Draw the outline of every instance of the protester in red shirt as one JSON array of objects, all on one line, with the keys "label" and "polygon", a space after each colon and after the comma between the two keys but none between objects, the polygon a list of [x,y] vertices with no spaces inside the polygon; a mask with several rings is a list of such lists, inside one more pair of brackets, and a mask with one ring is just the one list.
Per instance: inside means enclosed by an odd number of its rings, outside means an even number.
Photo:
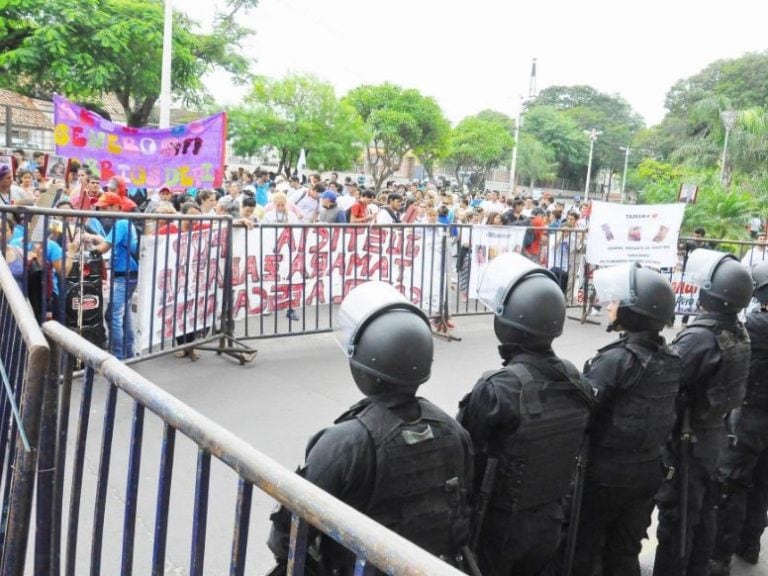
[{"label": "protester in red shirt", "polygon": [[542,254],[542,245],[546,238],[547,222],[546,216],[544,210],[539,207],[535,207],[532,211],[532,215],[530,221],[530,225],[533,229],[533,240],[525,249],[527,256],[536,262],[540,262],[545,255]]},{"label": "protester in red shirt", "polygon": [[372,222],[376,215],[370,211],[369,206],[375,197],[375,193],[372,191],[367,189],[362,191],[358,200],[350,209],[350,217],[349,221],[352,223],[367,223]]}]

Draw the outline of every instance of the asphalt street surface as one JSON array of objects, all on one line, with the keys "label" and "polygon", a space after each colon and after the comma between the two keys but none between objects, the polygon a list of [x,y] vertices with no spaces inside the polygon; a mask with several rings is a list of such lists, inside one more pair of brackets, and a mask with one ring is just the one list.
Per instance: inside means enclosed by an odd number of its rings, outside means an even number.
[{"label": "asphalt street surface", "polygon": [[[230,359],[203,351],[198,362],[167,356],[135,365],[139,373],[290,469],[295,469],[303,460],[306,441],[315,431],[331,424],[336,417],[361,397],[351,378],[346,360],[332,333],[251,341],[260,352],[254,362],[243,366]],[[456,326],[452,333],[462,341],[435,340],[436,353],[431,379],[419,392],[453,415],[462,396],[469,391],[482,372],[500,366],[490,315],[453,318]],[[177,435],[166,565],[166,574],[181,575],[189,572],[197,449],[189,440]],[[122,392],[118,401],[104,537],[103,574],[119,574],[122,530],[122,515],[134,404]],[[205,575],[228,575],[237,491],[237,476],[215,458],[212,465],[205,568]],[[135,574],[147,574],[151,558],[162,425],[157,418],[147,413],[141,466],[134,570]],[[98,378],[90,414],[89,438],[79,531],[81,535],[76,560],[78,574],[88,573],[91,553],[84,543],[90,541],[93,521],[93,507],[106,388]],[[563,336],[554,342],[556,352],[579,366],[615,337],[605,331],[605,317],[597,317],[600,325],[568,319]],[[274,501],[256,489],[254,493],[246,574],[263,574],[274,564],[265,543]],[[757,566],[750,566],[734,558],[733,576],[768,575],[768,563],[765,559]],[[70,466],[82,383],[77,380],[73,396],[68,464]],[[653,523],[641,557],[645,573],[650,574],[656,544]],[[671,340],[676,330],[669,330],[667,336]]]}]

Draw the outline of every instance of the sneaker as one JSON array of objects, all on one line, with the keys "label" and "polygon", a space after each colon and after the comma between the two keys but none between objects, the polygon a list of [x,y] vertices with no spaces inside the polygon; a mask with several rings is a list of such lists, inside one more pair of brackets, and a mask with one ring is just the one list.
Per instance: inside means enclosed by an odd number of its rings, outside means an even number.
[{"label": "sneaker", "polygon": [[758,563],[760,550],[760,546],[739,545],[735,552],[741,559],[750,564],[755,565]]},{"label": "sneaker", "polygon": [[601,311],[601,310],[594,308],[593,308],[589,311],[589,315],[592,316],[600,316],[602,312]]},{"label": "sneaker", "polygon": [[286,313],[286,317],[291,321],[299,321],[300,319],[294,309],[290,308],[289,308]]}]

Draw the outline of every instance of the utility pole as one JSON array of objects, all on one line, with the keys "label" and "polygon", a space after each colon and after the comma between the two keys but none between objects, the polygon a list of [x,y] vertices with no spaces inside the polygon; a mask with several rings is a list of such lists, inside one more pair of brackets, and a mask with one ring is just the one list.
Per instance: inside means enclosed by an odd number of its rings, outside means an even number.
[{"label": "utility pole", "polygon": [[173,10],[173,4],[172,0],[164,0],[165,7],[161,77],[160,104],[160,109],[159,128],[168,128],[170,124],[171,92],[171,72],[172,50],[172,32]]},{"label": "utility pole", "polygon": [[594,144],[598,137],[603,132],[597,131],[594,127],[591,131],[585,131],[585,133],[589,135],[590,141],[590,147],[588,163],[588,169],[586,178],[585,191],[585,199],[589,201],[589,189],[590,185],[591,171],[593,156]]},{"label": "utility pole", "polygon": [[625,190],[626,180],[628,165],[628,160],[630,152],[630,146],[624,147],[618,147],[625,152],[625,156],[624,167],[621,186],[621,203],[625,203],[626,200],[625,195]]},{"label": "utility pole", "polygon": [[[515,142],[513,147],[510,171],[510,193],[514,194],[516,182],[516,169],[518,150],[521,122],[522,124],[522,115],[524,103],[523,97],[521,95],[516,121],[514,138]],[[529,88],[528,97],[529,101],[536,97],[537,88],[536,87],[536,58],[534,57],[532,61],[529,83]]]},{"label": "utility pole", "polygon": [[522,119],[523,100],[521,96],[516,121],[514,139],[514,144],[512,154],[510,173],[510,193],[514,195],[516,180],[516,170],[518,147],[520,132],[520,127]]}]

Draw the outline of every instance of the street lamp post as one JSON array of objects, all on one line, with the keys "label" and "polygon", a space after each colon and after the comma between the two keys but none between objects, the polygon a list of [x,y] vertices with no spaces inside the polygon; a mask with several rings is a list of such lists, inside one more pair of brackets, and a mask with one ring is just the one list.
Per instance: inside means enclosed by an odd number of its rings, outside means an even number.
[{"label": "street lamp post", "polygon": [[170,124],[171,90],[171,70],[172,48],[172,32],[173,4],[172,0],[165,0],[164,28],[161,73],[160,108],[159,128],[168,128]]},{"label": "street lamp post", "polygon": [[720,177],[721,182],[725,187],[725,180],[724,182],[727,154],[727,149],[730,131],[734,126],[738,116],[738,112],[732,110],[720,111],[720,116],[725,128],[725,135],[722,155]]},{"label": "street lamp post", "polygon": [[625,157],[623,173],[621,187],[621,202],[624,203],[626,199],[625,198],[625,190],[626,180],[628,165],[628,160],[630,152],[630,146],[624,147],[618,147],[625,152]]},{"label": "street lamp post", "polygon": [[515,142],[513,147],[510,171],[510,195],[514,197],[516,174],[516,169],[520,128],[522,117],[522,112],[523,102],[521,97],[516,121],[514,138]]},{"label": "street lamp post", "polygon": [[589,201],[589,188],[591,175],[591,171],[593,156],[594,144],[598,136],[603,133],[593,128],[591,131],[585,131],[585,133],[589,135],[590,141],[590,147],[588,163],[588,167],[586,179],[585,190],[585,199]]}]

